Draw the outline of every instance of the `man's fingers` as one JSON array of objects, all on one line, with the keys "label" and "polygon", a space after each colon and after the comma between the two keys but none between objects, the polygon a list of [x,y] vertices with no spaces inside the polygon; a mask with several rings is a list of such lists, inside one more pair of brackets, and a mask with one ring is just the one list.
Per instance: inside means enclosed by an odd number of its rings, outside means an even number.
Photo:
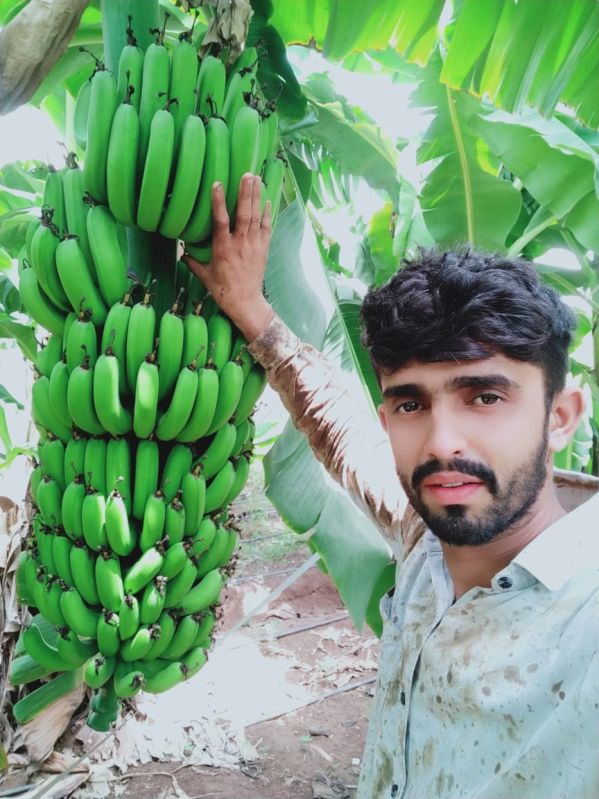
[{"label": "man's fingers", "polygon": [[229,233],[229,216],[227,211],[225,197],[223,188],[221,183],[214,183],[212,190],[212,200],[213,216],[214,238],[217,239],[224,237],[228,237]]},{"label": "man's fingers", "polygon": [[260,229],[261,223],[261,215],[260,211],[261,201],[261,189],[262,181],[260,177],[254,177],[252,181],[251,208],[251,213],[250,232],[254,233]]},{"label": "man's fingers", "polygon": [[252,175],[246,172],[241,179],[238,197],[236,216],[235,229],[236,234],[244,235],[247,233],[251,219],[252,193]]}]

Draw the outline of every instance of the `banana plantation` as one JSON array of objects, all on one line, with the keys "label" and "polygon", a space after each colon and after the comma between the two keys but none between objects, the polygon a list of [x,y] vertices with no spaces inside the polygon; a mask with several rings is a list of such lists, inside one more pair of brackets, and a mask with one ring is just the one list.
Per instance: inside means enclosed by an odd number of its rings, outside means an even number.
[{"label": "banana plantation", "polygon": [[[0,143],[16,135],[12,122],[27,106],[46,116],[65,152],[61,161],[0,159],[0,455],[0,475],[19,474],[22,493],[7,497],[2,549],[2,768],[9,787],[20,783],[23,796],[105,796],[82,781],[65,788],[75,770],[59,763],[42,793],[37,769],[60,753],[60,737],[76,717],[101,741],[134,714],[142,696],[183,691],[201,703],[200,676],[226,622],[243,519],[231,511],[247,492],[251,468],[261,471],[268,505],[303,544],[305,569],[315,566],[338,594],[356,636],[381,636],[380,600],[395,582],[395,558],[375,527],[327,473],[291,421],[266,418],[254,411],[268,394],[265,370],[250,352],[249,343],[187,266],[185,254],[206,265],[212,257],[214,183],[222,184],[229,218],[235,218],[240,180],[248,172],[259,176],[260,212],[269,214],[273,229],[263,293],[289,329],[346,373],[357,411],[375,416],[382,397],[379,382],[360,340],[360,307],[368,289],[383,285],[423,248],[462,247],[525,258],[575,312],[577,325],[569,357],[570,381],[584,390],[588,407],[569,445],[554,456],[557,468],[599,477],[599,8],[594,0],[484,0],[326,0],[2,0],[0,12]],[[352,86],[364,81],[386,105],[391,131],[352,95]],[[301,797],[354,797],[324,788]],[[171,796],[188,796],[173,779]],[[257,787],[243,796],[267,796]]]}]

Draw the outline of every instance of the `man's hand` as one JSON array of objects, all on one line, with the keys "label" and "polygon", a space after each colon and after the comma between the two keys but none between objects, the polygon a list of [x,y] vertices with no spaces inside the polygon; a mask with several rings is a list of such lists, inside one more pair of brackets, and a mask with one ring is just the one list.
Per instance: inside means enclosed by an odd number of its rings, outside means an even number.
[{"label": "man's hand", "polygon": [[225,195],[221,184],[214,184],[212,192],[213,222],[212,257],[209,264],[201,264],[185,253],[183,260],[206,287],[222,310],[240,330],[248,341],[252,341],[265,329],[275,314],[262,293],[263,282],[272,230],[270,201],[266,203],[264,214],[260,215],[261,179],[248,173],[241,180],[234,231],[230,232],[230,222],[225,201]]}]

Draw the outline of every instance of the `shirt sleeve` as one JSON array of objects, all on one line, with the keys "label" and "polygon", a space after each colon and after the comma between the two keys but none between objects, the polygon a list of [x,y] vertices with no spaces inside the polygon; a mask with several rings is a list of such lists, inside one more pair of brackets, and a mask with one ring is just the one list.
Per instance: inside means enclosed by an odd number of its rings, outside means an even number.
[{"label": "shirt sleeve", "polygon": [[407,507],[407,499],[397,476],[392,451],[385,433],[362,394],[358,395],[349,375],[327,360],[325,356],[313,347],[303,342],[275,315],[268,328],[248,345],[249,352],[265,369],[269,384],[279,394],[296,428],[305,434],[316,457],[336,481],[347,490],[354,502],[373,521],[390,544],[397,558],[403,542],[402,518]]}]

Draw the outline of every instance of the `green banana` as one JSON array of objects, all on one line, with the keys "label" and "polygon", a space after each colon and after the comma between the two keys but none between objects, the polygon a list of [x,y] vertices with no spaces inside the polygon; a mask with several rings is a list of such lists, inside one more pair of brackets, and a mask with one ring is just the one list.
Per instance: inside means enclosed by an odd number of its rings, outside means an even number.
[{"label": "green banana", "polygon": [[219,472],[223,467],[232,453],[236,438],[236,429],[233,424],[225,423],[218,431],[203,454],[193,462],[194,467],[200,465],[205,479],[208,480]]},{"label": "green banana", "polygon": [[164,106],[164,98],[168,96],[170,79],[170,65],[169,52],[163,44],[163,34],[158,36],[157,41],[147,48],[144,59],[139,112],[139,122],[140,126],[138,154],[138,174],[141,178],[146,160],[152,120],[156,112]]},{"label": "green banana", "polygon": [[117,613],[109,609],[101,614],[98,621],[97,634],[97,647],[102,655],[106,657],[112,657],[116,655],[120,648],[121,643],[119,633],[119,617]]},{"label": "green banana", "polygon": [[227,207],[230,218],[234,218],[237,205],[237,198],[242,176],[248,172],[255,174],[258,165],[257,160],[259,153],[259,130],[260,118],[257,110],[248,106],[243,106],[237,113],[231,129],[230,176],[226,199]]},{"label": "green banana", "polygon": [[244,383],[243,387],[235,413],[235,424],[238,426],[248,418],[254,408],[264,389],[266,384],[266,375],[262,365],[256,364],[251,369]]},{"label": "green banana", "polygon": [[277,148],[279,127],[279,120],[276,112],[274,103],[268,106],[269,113],[264,120],[268,132],[267,149],[267,156],[272,156]]},{"label": "green banana", "polygon": [[206,483],[205,478],[201,471],[201,467],[198,466],[184,475],[181,484],[182,501],[185,508],[185,517],[184,536],[187,537],[195,535],[202,520],[204,511],[206,488]]},{"label": "green banana", "polygon": [[166,515],[166,505],[162,491],[158,490],[148,496],[143,515],[142,529],[139,540],[140,551],[145,552],[155,545],[155,543],[163,538],[163,534]]},{"label": "green banana", "polygon": [[87,356],[89,360],[89,365],[92,369],[97,360],[97,333],[96,328],[91,320],[91,314],[89,310],[83,310],[78,315],[74,322],[70,326],[68,336],[66,340],[66,361],[69,374],[77,367],[81,365]]},{"label": "green banana", "polygon": [[197,576],[198,580],[205,576],[219,566],[227,549],[229,538],[229,531],[223,526],[219,526],[216,530],[214,538],[210,547],[206,553],[200,558]]},{"label": "green banana", "polygon": [[50,219],[45,208],[42,212],[42,222],[32,238],[31,249],[31,263],[40,286],[53,304],[58,308],[66,312],[70,309],[69,299],[65,289],[57,267],[56,254],[60,240],[57,233],[57,227]]},{"label": "green banana", "polygon": [[140,557],[129,569],[124,580],[124,587],[126,592],[135,594],[144,587],[155,577],[159,574],[164,559],[163,555],[156,547],[152,547],[143,553]]},{"label": "green banana", "polygon": [[49,435],[48,439],[39,448],[39,453],[40,463],[43,474],[54,479],[59,485],[62,492],[65,488],[65,479],[64,462],[65,446],[61,440]]},{"label": "green banana", "polygon": [[87,638],[96,638],[97,625],[100,613],[86,605],[76,588],[70,588],[64,591],[60,600],[61,609],[67,624],[71,630],[77,634]]},{"label": "green banana", "polygon": [[[158,398],[160,402],[172,391],[182,366],[181,360],[183,351],[184,335],[184,324],[182,319],[179,315],[180,305],[178,299],[171,308],[161,316],[158,335],[159,340],[157,354],[159,369],[159,389]],[[188,365],[184,362],[183,366]]]},{"label": "green banana", "polygon": [[161,568],[161,575],[167,578],[171,579],[177,575],[182,570],[189,555],[188,555],[191,545],[189,541],[181,541],[177,543],[169,546],[165,553],[164,561]]},{"label": "green banana", "polygon": [[106,486],[108,490],[117,486],[122,497],[128,513],[131,513],[132,507],[131,462],[131,453],[129,443],[125,438],[113,438],[108,441],[106,452]]},{"label": "green banana", "polygon": [[127,334],[131,311],[131,306],[129,305],[130,295],[126,294],[124,298],[118,303],[113,304],[109,310],[102,333],[101,348],[102,353],[110,346],[118,359],[119,369],[119,393],[123,397],[128,391],[126,366],[127,362],[126,356]]},{"label": "green banana", "polygon": [[128,592],[123,598],[119,611],[119,634],[122,641],[126,640],[134,635],[139,627],[140,621],[140,614],[139,603],[136,597]]},{"label": "green banana", "polygon": [[[184,264],[188,274],[186,288],[186,297],[184,310],[185,314],[199,314],[201,310],[201,302],[207,293],[206,288],[190,269]],[[202,353],[205,352],[198,347],[199,353],[197,362],[199,366],[202,362]],[[207,337],[206,339],[206,347],[207,345]]]},{"label": "green banana", "polygon": [[197,635],[193,645],[196,650],[199,647],[203,649],[210,647],[210,636],[216,624],[216,619],[213,613],[209,611],[200,614],[202,618],[199,623],[199,627]]},{"label": "green banana", "polygon": [[167,578],[162,575],[157,575],[145,588],[140,604],[140,620],[142,624],[152,624],[156,622],[160,616],[164,607]]},{"label": "green banana", "polygon": [[233,361],[229,361],[224,364],[219,373],[219,390],[216,407],[212,421],[205,435],[210,435],[223,427],[234,414],[238,405],[243,389],[243,372],[241,367],[238,362]]},{"label": "green banana", "polygon": [[81,509],[81,522],[83,530],[83,536],[88,547],[93,551],[98,552],[108,544],[105,525],[106,507],[106,499],[104,493],[94,488],[88,488],[86,492]]},{"label": "green banana", "polygon": [[60,656],[57,649],[46,642],[42,636],[37,626],[33,624],[23,630],[23,641],[26,653],[37,662],[54,672],[59,671],[68,671],[74,669],[75,665]]},{"label": "green banana", "polygon": [[220,114],[224,103],[226,76],[225,66],[221,59],[211,55],[206,55],[202,60],[199,68],[196,89],[197,102],[195,111],[200,115],[209,118]]},{"label": "green banana", "polygon": [[249,419],[245,419],[239,424],[236,423],[236,430],[237,430],[235,443],[231,455],[233,457],[238,456],[245,450],[249,442],[251,434],[251,425]]},{"label": "green banana", "polygon": [[139,669],[131,667],[131,664],[118,661],[114,676],[114,687],[116,695],[121,698],[131,698],[143,688],[145,687],[145,679],[143,673]]},{"label": "green banana", "polygon": [[110,346],[98,359],[94,371],[93,391],[94,405],[98,419],[105,430],[116,436],[126,435],[132,429],[132,416],[129,410],[122,405],[119,393],[119,369],[118,360]]},{"label": "green banana", "polygon": [[88,548],[83,539],[78,539],[74,544],[71,550],[70,557],[71,570],[76,588],[83,599],[87,604],[93,606],[99,604],[99,599],[98,592],[95,580],[95,557]]},{"label": "green banana", "polygon": [[229,360],[232,348],[232,329],[230,321],[225,316],[220,313],[216,313],[210,317],[207,323],[208,335],[208,345],[209,363],[212,363],[219,372]]},{"label": "green banana", "polygon": [[169,609],[179,606],[181,601],[186,595],[192,587],[197,577],[197,568],[191,558],[188,558],[180,572],[172,579],[167,584],[165,602],[165,608]]},{"label": "green banana", "polygon": [[147,355],[141,364],[137,373],[133,417],[133,431],[138,439],[147,439],[155,429],[158,410],[160,373],[156,358],[156,353],[152,352]]},{"label": "green banana", "polygon": [[87,127],[91,95],[91,78],[84,82],[79,90],[75,103],[73,118],[73,131],[76,144],[81,150],[85,150],[87,143]]},{"label": "green banana", "polygon": [[50,401],[50,383],[48,377],[42,376],[34,381],[31,392],[32,404],[32,417],[35,424],[42,427],[46,432],[51,431],[55,436],[59,438],[66,444],[71,436],[71,429],[64,425],[53,412]]},{"label": "green banana", "polygon": [[127,332],[126,359],[127,380],[130,391],[134,394],[136,387],[137,373],[146,356],[153,351],[153,346],[156,323],[156,312],[150,303],[151,293],[146,291],[143,300],[135,304],[131,310]]},{"label": "green banana", "polygon": [[83,534],[82,511],[86,490],[83,477],[80,473],[67,485],[63,494],[61,506],[61,512],[64,530],[71,540],[74,541],[81,538]]},{"label": "green banana", "polygon": [[141,659],[147,653],[153,642],[151,629],[146,626],[141,626],[133,636],[122,643],[120,650],[120,659],[126,662],[129,662]]},{"label": "green banana", "polygon": [[177,444],[171,448],[162,473],[160,487],[165,499],[166,503],[170,502],[174,497],[181,486],[182,480],[191,467],[193,455],[190,448],[182,444]]},{"label": "green banana", "polygon": [[185,526],[185,508],[180,499],[180,492],[178,492],[174,499],[166,506],[165,523],[164,529],[169,542],[169,546],[183,541]]},{"label": "green banana", "polygon": [[221,567],[227,567],[235,549],[238,539],[237,533],[233,527],[229,527],[227,541],[219,565]]},{"label": "green banana", "polygon": [[[37,490],[41,481],[42,477],[42,472],[41,468],[38,463],[36,467],[35,464],[30,477],[29,488],[33,502],[33,503],[37,505]],[[34,459],[34,465],[36,462]]]},{"label": "green banana", "polygon": [[98,69],[91,80],[91,90],[87,131],[87,141],[83,173],[84,189],[98,202],[106,203],[107,199],[106,184],[106,160],[111,127],[117,104],[117,87],[113,75],[104,69]]},{"label": "green banana", "polygon": [[106,457],[107,443],[103,438],[97,437],[89,439],[85,450],[84,467],[83,471],[87,488],[93,488],[103,494],[106,494]]},{"label": "green banana", "polygon": [[36,536],[38,546],[39,558],[42,564],[46,569],[49,575],[55,575],[57,570],[53,554],[53,541],[54,537],[53,528],[43,523],[37,524],[38,530]]},{"label": "green banana", "polygon": [[215,413],[219,390],[219,378],[215,369],[210,367],[198,369],[197,374],[198,385],[195,400],[188,421],[177,437],[179,441],[189,443],[194,442],[206,435]]},{"label": "green banana", "polygon": [[225,499],[223,505],[226,506],[233,502],[243,489],[248,480],[250,463],[249,458],[244,455],[236,459],[235,468],[235,479],[228,494]]},{"label": "green banana", "polygon": [[79,475],[83,475],[84,471],[84,461],[85,451],[87,444],[87,439],[81,436],[77,431],[73,431],[73,437],[70,439],[65,448],[65,474],[69,479],[74,479]]},{"label": "green banana", "polygon": [[169,645],[175,633],[176,626],[172,611],[163,611],[154,626],[160,630],[160,634],[156,637],[147,653],[142,659],[144,661],[152,661],[159,657],[162,653]]},{"label": "green banana", "polygon": [[136,459],[132,515],[139,520],[143,519],[147,501],[150,495],[156,491],[158,485],[159,463],[159,450],[157,442],[153,440],[143,440],[138,443],[136,455]]},{"label": "green banana", "polygon": [[205,513],[210,513],[223,506],[225,499],[232,489],[235,478],[235,469],[231,461],[228,461],[207,486],[206,495]]},{"label": "green banana", "polygon": [[183,349],[181,363],[185,365],[192,362],[195,358],[198,369],[202,368],[205,364],[207,359],[208,335],[206,320],[200,315],[201,307],[201,301],[196,306],[192,313],[187,313],[183,321]]},{"label": "green banana", "polygon": [[57,481],[49,477],[43,477],[38,488],[37,496],[38,502],[38,506],[46,523],[55,526],[62,524],[62,513],[61,509],[62,491]]},{"label": "green banana", "polygon": [[191,216],[198,194],[203,171],[206,143],[206,134],[204,124],[200,117],[191,115],[185,119],[180,136],[180,145],[175,141],[176,154],[176,162],[174,166],[174,179],[172,191],[165,211],[159,226],[159,232],[164,236],[177,239],[184,229]]},{"label": "green banana", "polygon": [[142,80],[144,64],[144,53],[139,47],[131,29],[131,16],[129,20],[130,25],[126,32],[127,36],[127,42],[120,53],[117,81],[117,103],[125,103],[128,99],[137,112],[139,108],[141,99]]},{"label": "green banana", "polygon": [[82,665],[98,651],[95,642],[90,643],[81,641],[74,632],[67,627],[65,627],[60,630],[57,640],[57,651],[60,658],[64,661],[71,663],[75,668]]},{"label": "green banana", "polygon": [[68,392],[69,372],[67,364],[65,359],[62,359],[54,365],[49,380],[49,397],[51,409],[56,416],[65,427],[72,427],[73,421],[68,411]]},{"label": "green banana", "polygon": [[190,615],[185,615],[179,622],[172,640],[168,647],[162,652],[161,658],[168,660],[178,660],[190,650],[196,637],[199,625],[195,618]]},{"label": "green banana", "polygon": [[[88,264],[92,264],[88,238],[86,219],[89,207],[84,198],[83,173],[77,164],[75,153],[69,153],[67,160],[68,167],[63,174],[63,182],[66,222],[66,229],[68,233],[77,237]],[[92,277],[96,283],[94,274]]]},{"label": "green banana", "polygon": [[106,657],[98,653],[89,660],[84,670],[84,682],[89,686],[95,689],[101,688],[113,675],[116,664],[116,657]]},{"label": "green banana", "polygon": [[187,614],[193,614],[206,609],[217,602],[224,583],[223,577],[217,568],[206,574],[197,585],[192,588],[182,601],[180,606],[183,612]]},{"label": "green banana", "polygon": [[[90,208],[87,217],[87,228],[90,247],[101,294],[108,307],[120,301],[127,291],[128,285],[126,260],[119,243],[116,219],[108,208],[98,205]],[[119,177],[121,182],[126,178],[121,172]]]},{"label": "green banana", "polygon": [[58,534],[54,535],[52,544],[53,556],[57,575],[68,586],[73,586],[74,582],[70,564],[70,552],[73,546],[73,542],[66,535]]},{"label": "green banana", "polygon": [[246,45],[233,64],[231,64],[227,77],[227,84],[229,84],[234,76],[243,70],[246,73],[250,73],[255,74],[258,66],[258,52],[256,47]]},{"label": "green banana", "polygon": [[94,406],[93,395],[94,371],[89,365],[89,359],[86,358],[80,366],[75,367],[69,378],[67,390],[67,407],[74,424],[80,429],[91,435],[102,435],[104,429],[97,417]]},{"label": "green banana", "polygon": [[149,693],[161,693],[170,689],[184,680],[187,670],[183,664],[176,662],[172,662],[167,665],[159,672],[146,678],[144,690]]},{"label": "green banana", "polygon": [[256,79],[252,69],[241,70],[232,76],[226,88],[222,114],[229,128],[233,129],[240,111],[251,106],[246,104],[251,101],[251,96],[255,93]]},{"label": "green banana", "polygon": [[134,527],[130,525],[126,506],[122,496],[118,490],[114,489],[110,494],[106,502],[106,533],[109,545],[113,552],[120,556],[125,557],[131,553],[135,547],[137,542]]},{"label": "green banana", "polygon": [[[108,548],[104,548],[96,559],[95,568],[95,578],[100,604],[105,608],[117,614],[120,610],[122,602],[124,598],[124,592],[120,559],[112,554]],[[115,654],[113,653],[107,653],[100,647],[104,654]]]},{"label": "green banana", "polygon": [[210,549],[215,538],[218,529],[214,521],[209,517],[204,517],[198,527],[198,529],[192,540],[192,554],[196,556],[202,555]]},{"label": "green banana", "polygon": [[175,152],[179,152],[184,126],[193,114],[196,101],[196,96],[194,92],[198,71],[198,58],[197,51],[191,40],[191,31],[185,31],[179,35],[179,40],[172,51],[171,60],[170,87],[169,91],[170,97],[177,100],[172,113],[174,118],[175,126]]},{"label": "green banana", "polygon": [[208,237],[212,230],[212,187],[215,182],[220,182],[226,193],[229,181],[230,163],[230,134],[227,126],[223,119],[214,116],[208,122],[206,129],[206,146],[203,172],[197,199],[189,220],[180,237],[186,242],[195,242],[202,241]]},{"label": "green banana", "polygon": [[22,302],[27,312],[32,319],[51,333],[58,335],[62,335],[64,328],[64,313],[53,304],[38,284],[34,270],[30,267],[22,269],[19,273],[19,291]]},{"label": "green banana", "polygon": [[174,154],[175,132],[175,125],[173,116],[167,108],[157,111],[152,119],[147,152],[139,196],[137,215],[137,226],[146,231],[153,232],[157,230],[160,222],[166,197]]},{"label": "green banana", "polygon": [[138,112],[128,92],[126,99],[117,108],[113,121],[107,155],[107,190],[108,204],[113,215],[118,222],[127,226],[134,226],[136,217],[137,150],[139,143],[139,121]]},{"label": "green banana", "polygon": [[49,378],[56,363],[60,361],[63,355],[63,340],[62,336],[53,334],[49,337],[47,341],[38,352],[34,362],[37,370],[40,374]]},{"label": "green banana", "polygon": [[175,439],[185,426],[192,412],[198,386],[198,377],[194,362],[184,367],[178,375],[172,397],[167,409],[160,415],[156,429],[156,435],[159,440],[167,441]]},{"label": "green banana", "polygon": [[97,326],[103,325],[107,315],[107,309],[103,299],[93,282],[89,267],[77,238],[73,237],[63,238],[56,248],[56,262],[59,276],[72,308],[76,310],[88,309],[91,314],[91,320]]},{"label": "green banana", "polygon": [[196,646],[189,651],[182,659],[182,669],[183,667],[187,670],[185,677],[186,680],[192,677],[204,666],[207,661],[206,655],[203,649],[208,647]]}]

